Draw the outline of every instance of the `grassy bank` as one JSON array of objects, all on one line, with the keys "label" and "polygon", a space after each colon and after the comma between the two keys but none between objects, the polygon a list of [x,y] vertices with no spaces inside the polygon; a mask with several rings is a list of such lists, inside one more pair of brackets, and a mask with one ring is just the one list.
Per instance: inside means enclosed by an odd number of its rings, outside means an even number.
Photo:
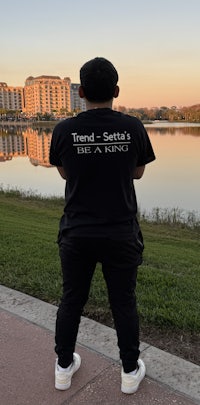
[{"label": "grassy bank", "polygon": [[[198,339],[200,334],[200,226],[191,227],[177,221],[160,221],[154,222],[141,218],[141,226],[145,241],[144,264],[139,268],[137,289],[138,305],[141,323],[147,327],[163,329],[166,333],[170,330],[182,333],[190,333]],[[54,304],[58,304],[61,293],[61,284],[60,265],[56,240],[59,220],[63,210],[63,200],[58,198],[52,199],[44,199],[34,196],[24,196],[19,192],[6,191],[0,190],[0,231],[1,235],[0,260],[0,283],[11,288],[19,290]],[[86,315],[106,323],[111,319],[106,290],[101,271],[101,266],[97,265],[89,300],[85,310]]]}]

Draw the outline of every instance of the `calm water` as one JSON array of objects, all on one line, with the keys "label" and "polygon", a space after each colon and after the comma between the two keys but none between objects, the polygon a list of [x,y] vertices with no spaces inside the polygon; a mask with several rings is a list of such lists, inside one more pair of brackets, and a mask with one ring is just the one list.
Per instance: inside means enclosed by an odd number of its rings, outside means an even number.
[{"label": "calm water", "polygon": [[[146,126],[149,135],[156,155],[156,161],[146,166],[144,177],[140,180],[135,181],[138,204],[143,211],[150,212],[154,207],[165,208],[177,208],[187,211],[196,211],[199,215],[200,211],[200,189],[199,185],[200,175],[200,125],[157,123]],[[18,129],[12,128],[7,129],[7,133],[0,128],[0,183],[4,188],[11,187],[16,187],[28,191],[32,191],[44,195],[51,195],[64,196],[65,182],[59,175],[56,168],[50,166],[48,160],[49,147],[51,139],[51,130],[34,130],[31,128]]]}]

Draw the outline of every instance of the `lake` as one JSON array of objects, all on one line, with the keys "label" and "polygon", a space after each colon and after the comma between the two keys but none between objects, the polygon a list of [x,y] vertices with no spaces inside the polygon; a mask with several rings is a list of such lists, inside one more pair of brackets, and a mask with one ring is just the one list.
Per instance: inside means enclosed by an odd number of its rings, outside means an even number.
[{"label": "lake", "polygon": [[[145,172],[143,178],[139,180],[135,180],[135,185],[138,203],[139,206],[142,211],[151,212],[153,208],[157,207],[165,209],[178,208],[184,211],[194,211],[199,215],[200,209],[200,124],[167,123],[156,122],[156,123],[145,125],[154,149],[156,156],[156,161],[146,166]],[[34,192],[43,196],[64,196],[65,181],[59,175],[56,168],[49,165],[48,157],[51,138],[51,129],[34,129],[30,127],[24,128],[8,126],[10,127],[0,127],[0,183],[3,188],[16,188]]]}]

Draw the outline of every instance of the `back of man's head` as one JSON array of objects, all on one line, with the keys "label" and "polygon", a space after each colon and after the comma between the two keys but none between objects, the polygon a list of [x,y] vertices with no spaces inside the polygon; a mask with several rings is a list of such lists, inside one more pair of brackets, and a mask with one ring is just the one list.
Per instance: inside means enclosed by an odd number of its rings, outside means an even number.
[{"label": "back of man's head", "polygon": [[102,57],[97,57],[87,62],[81,67],[80,72],[80,80],[86,99],[91,102],[105,102],[110,100],[114,97],[115,91],[116,86],[118,81],[118,74],[115,68],[111,62],[106,59]]}]

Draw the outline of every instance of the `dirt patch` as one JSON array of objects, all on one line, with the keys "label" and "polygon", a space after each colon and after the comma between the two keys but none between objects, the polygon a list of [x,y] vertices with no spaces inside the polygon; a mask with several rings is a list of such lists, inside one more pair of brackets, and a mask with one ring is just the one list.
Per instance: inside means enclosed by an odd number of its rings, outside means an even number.
[{"label": "dirt patch", "polygon": [[196,335],[187,332],[168,330],[161,330],[158,328],[149,327],[141,326],[140,331],[140,340],[150,344],[160,349],[182,358],[195,364],[200,365],[200,349],[199,351],[200,343],[200,334]]},{"label": "dirt patch", "polygon": [[[160,329],[156,327],[149,326],[140,324],[140,340],[167,352],[180,357],[195,364],[200,365],[200,334],[193,334],[189,332],[184,332],[177,330],[164,329]],[[96,312],[97,313],[84,312],[83,315],[107,326],[114,328],[114,325],[112,317],[109,313],[105,314],[100,313]]]}]

